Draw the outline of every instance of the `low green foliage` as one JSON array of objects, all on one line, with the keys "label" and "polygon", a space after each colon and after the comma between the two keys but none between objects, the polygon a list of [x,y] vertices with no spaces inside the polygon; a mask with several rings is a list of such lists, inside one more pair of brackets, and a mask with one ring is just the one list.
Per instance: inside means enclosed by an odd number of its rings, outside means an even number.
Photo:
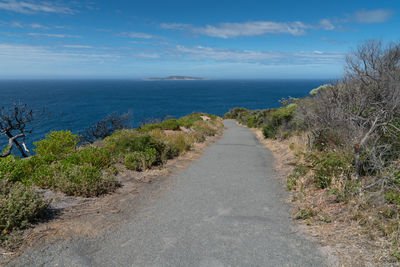
[{"label": "low green foliage", "polygon": [[105,147],[85,147],[74,152],[67,156],[62,162],[67,163],[78,165],[89,165],[101,169],[105,169],[111,166],[112,161],[111,152],[109,148]]},{"label": "low green foliage", "polygon": [[353,170],[352,163],[353,158],[351,154],[343,152],[336,153],[334,152],[323,152],[319,153],[308,153],[305,158],[312,164],[314,172],[315,181],[318,187],[322,188],[328,188],[331,184],[333,178],[343,177],[342,179],[346,180],[350,180],[351,175]]},{"label": "low green foliage", "polygon": [[268,124],[266,124],[262,129],[262,131],[264,138],[273,139],[275,138],[278,132],[278,127],[270,123]]},{"label": "low green foliage", "polygon": [[148,148],[144,151],[134,152],[126,156],[125,166],[129,169],[139,171],[143,171],[143,170],[151,168],[152,165],[156,163],[157,157],[157,151],[153,148]]},{"label": "low green foliage", "polygon": [[391,192],[386,193],[384,197],[387,202],[391,204],[395,204],[400,206],[400,192],[393,191]]},{"label": "low green foliage", "polygon": [[22,159],[14,158],[13,156],[9,156],[4,158],[0,158],[0,179],[5,179],[11,181],[11,182],[22,181],[26,183],[29,183],[29,178],[34,169],[33,160],[29,159]]},{"label": "low green foliage", "polygon": [[35,184],[43,188],[47,188],[62,192],[68,195],[82,196],[87,197],[92,197],[107,193],[116,189],[119,185],[115,178],[107,173],[103,173],[100,168],[88,165],[77,165],[64,162],[59,162],[49,165],[41,165],[34,174],[32,178]]},{"label": "low green foliage", "polygon": [[29,224],[33,222],[45,214],[48,203],[42,200],[42,197],[32,188],[19,183],[13,183],[6,180],[0,180],[0,245],[5,246],[9,246],[13,244],[8,244],[9,234],[24,228]]},{"label": "low green foliage", "polygon": [[289,137],[291,134],[290,130],[293,128],[297,128],[296,122],[293,119],[295,115],[297,108],[297,103],[290,103],[279,108],[263,110],[256,110],[252,111],[242,108],[234,108],[224,115],[224,118],[229,119],[235,119],[242,124],[246,125],[251,128],[262,128],[263,133],[264,137],[272,139],[276,138],[279,133],[281,133],[280,137],[284,139]]},{"label": "low green foliage", "polygon": [[399,261],[400,261],[400,249],[394,251],[392,251],[391,255]]},{"label": "low green foliage", "polygon": [[209,124],[206,122],[202,121],[198,121],[194,123],[193,128],[195,131],[199,132],[205,136],[213,136],[217,134],[217,129],[213,127]]},{"label": "low green foliage", "polygon": [[307,209],[302,209],[300,210],[296,213],[295,218],[301,220],[299,219],[304,220],[309,219],[315,216],[316,214],[316,212],[310,208],[305,208]]},{"label": "low green foliage", "polygon": [[79,140],[78,136],[73,134],[69,131],[52,131],[50,134],[46,135],[46,138],[40,141],[33,143],[36,147],[35,151],[37,156],[42,158],[48,162],[51,162],[55,160],[64,158],[67,155],[75,151],[77,145]]}]

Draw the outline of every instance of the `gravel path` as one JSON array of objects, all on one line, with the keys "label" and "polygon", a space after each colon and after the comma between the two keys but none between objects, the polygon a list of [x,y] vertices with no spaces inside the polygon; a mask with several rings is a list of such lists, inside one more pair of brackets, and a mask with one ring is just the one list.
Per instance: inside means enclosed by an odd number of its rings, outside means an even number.
[{"label": "gravel path", "polygon": [[227,120],[225,124],[227,128],[222,138],[206,150],[203,156],[177,175],[168,179],[174,179],[173,186],[168,187],[156,200],[144,206],[132,221],[119,226],[118,230],[93,239],[75,237],[69,241],[61,241],[31,249],[11,264],[21,266],[186,266],[324,266],[324,257],[319,251],[319,246],[298,233],[295,222],[290,219],[289,207],[284,201],[287,195],[273,170],[273,157],[248,129],[238,126],[233,121]]}]

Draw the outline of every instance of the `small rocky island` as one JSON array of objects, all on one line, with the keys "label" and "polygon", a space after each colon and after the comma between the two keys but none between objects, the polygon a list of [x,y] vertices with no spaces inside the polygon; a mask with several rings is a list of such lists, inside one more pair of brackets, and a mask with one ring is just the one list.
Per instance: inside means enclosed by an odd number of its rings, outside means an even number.
[{"label": "small rocky island", "polygon": [[167,76],[169,77],[161,78],[147,78],[143,80],[147,80],[156,81],[170,80],[174,81],[179,80],[207,80],[204,78],[193,77],[185,76]]}]

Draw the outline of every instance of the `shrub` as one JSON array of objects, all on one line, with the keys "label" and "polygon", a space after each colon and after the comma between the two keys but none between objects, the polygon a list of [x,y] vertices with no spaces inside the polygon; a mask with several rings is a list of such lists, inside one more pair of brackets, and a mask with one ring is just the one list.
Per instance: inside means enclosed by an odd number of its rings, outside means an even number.
[{"label": "shrub", "polygon": [[349,180],[351,176],[352,172],[352,155],[343,152],[339,153],[331,152],[324,152],[326,153],[313,154],[309,154],[308,159],[311,159],[314,170],[314,177],[317,184],[322,189],[326,188],[330,186],[333,178],[341,178],[344,180]]},{"label": "shrub", "polygon": [[109,167],[111,163],[111,153],[108,147],[87,147],[79,150],[71,154],[64,159],[63,162],[69,163],[77,165],[89,165],[100,169],[104,169]]},{"label": "shrub", "polygon": [[33,188],[25,186],[20,183],[11,183],[6,180],[0,180],[0,245],[7,245],[9,234],[17,230],[22,229],[45,214],[48,203],[41,198],[40,194],[36,192]]},{"label": "shrub", "polygon": [[50,134],[46,135],[46,138],[40,141],[34,142],[36,149],[34,149],[38,156],[44,159],[49,162],[59,159],[63,158],[67,155],[75,151],[77,143],[79,139],[77,135],[72,134],[72,132],[68,131],[52,131]]},{"label": "shrub", "polygon": [[206,136],[213,136],[217,134],[217,129],[216,129],[208,124],[207,122],[202,121],[198,121],[194,123],[193,129],[205,135]]},{"label": "shrub", "polygon": [[175,147],[168,144],[165,141],[156,139],[156,138],[148,134],[141,134],[133,130],[123,130],[115,133],[111,136],[105,139],[111,151],[115,154],[123,155],[130,154],[133,152],[144,152],[148,148],[153,148],[156,150],[157,154],[156,164],[161,164],[167,160],[179,155],[179,150]]},{"label": "shrub", "polygon": [[250,128],[252,128],[256,127],[256,117],[253,115],[252,115],[248,117],[247,120],[247,126]]},{"label": "shrub", "polygon": [[35,184],[43,188],[49,188],[54,190],[58,190],[68,195],[71,195],[89,197],[98,196],[114,190],[119,185],[115,178],[115,177],[105,174],[99,169],[95,167],[87,165],[76,165],[63,162],[64,163],[58,162],[51,165],[43,165],[38,168],[33,178]]},{"label": "shrub", "polygon": [[180,130],[180,126],[184,126],[183,124],[187,125],[190,124],[189,122],[183,119],[181,120],[172,119],[168,119],[160,123],[152,124],[148,124],[144,125],[138,129],[140,133],[141,132],[148,132],[157,129],[168,130],[172,130],[177,131],[175,130]]},{"label": "shrub", "polygon": [[313,96],[317,95],[317,94],[322,92],[326,90],[332,89],[333,87],[333,85],[329,84],[326,84],[322,85],[314,89],[309,92],[310,95]]},{"label": "shrub", "polygon": [[32,169],[30,165],[31,165],[29,159],[17,159],[12,156],[9,156],[4,158],[0,158],[0,179],[6,179],[10,181],[10,182],[23,181],[27,181],[29,178],[33,170]]},{"label": "shrub", "polygon": [[248,110],[244,108],[241,108],[238,107],[234,108],[230,110],[225,114],[223,116],[224,119],[237,119],[240,113],[247,112]]},{"label": "shrub", "polygon": [[179,133],[175,133],[167,134],[165,137],[166,142],[170,145],[174,147],[181,153],[188,151],[191,147],[194,140],[194,139],[189,136],[185,135],[184,133],[178,132]]},{"label": "shrub", "polygon": [[149,168],[156,162],[157,158],[157,151],[153,148],[149,148],[142,152],[142,151],[138,152],[134,152],[128,155],[126,158],[125,166],[129,169],[138,171],[142,171]]},{"label": "shrub", "polygon": [[262,130],[264,138],[274,139],[275,138],[278,131],[278,127],[270,123],[270,124],[265,125]]},{"label": "shrub", "polygon": [[170,119],[168,120],[167,120],[161,123],[161,129],[168,130],[179,130],[180,126],[179,121],[175,119]]}]

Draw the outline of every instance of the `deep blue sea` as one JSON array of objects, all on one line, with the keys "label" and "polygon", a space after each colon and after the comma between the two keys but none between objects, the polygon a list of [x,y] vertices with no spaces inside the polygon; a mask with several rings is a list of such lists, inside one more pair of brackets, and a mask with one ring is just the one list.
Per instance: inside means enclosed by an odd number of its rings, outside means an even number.
[{"label": "deep blue sea", "polygon": [[[278,100],[287,96],[298,97],[306,96],[310,90],[328,81],[322,80],[216,80],[194,81],[148,81],[126,80],[53,80],[37,81],[23,80],[17,81],[5,80],[0,82],[0,106],[11,107],[12,103],[17,102],[25,103],[35,110],[46,108],[45,118],[40,125],[28,139],[27,144],[32,148],[32,142],[40,139],[51,130],[70,130],[76,133],[113,112],[132,112],[135,126],[145,118],[162,118],[167,115],[177,117],[183,116],[192,112],[204,112],[222,115],[232,108],[237,107],[244,107],[250,109],[265,109],[279,106]],[[4,144],[9,140],[0,135],[0,146]]]}]

